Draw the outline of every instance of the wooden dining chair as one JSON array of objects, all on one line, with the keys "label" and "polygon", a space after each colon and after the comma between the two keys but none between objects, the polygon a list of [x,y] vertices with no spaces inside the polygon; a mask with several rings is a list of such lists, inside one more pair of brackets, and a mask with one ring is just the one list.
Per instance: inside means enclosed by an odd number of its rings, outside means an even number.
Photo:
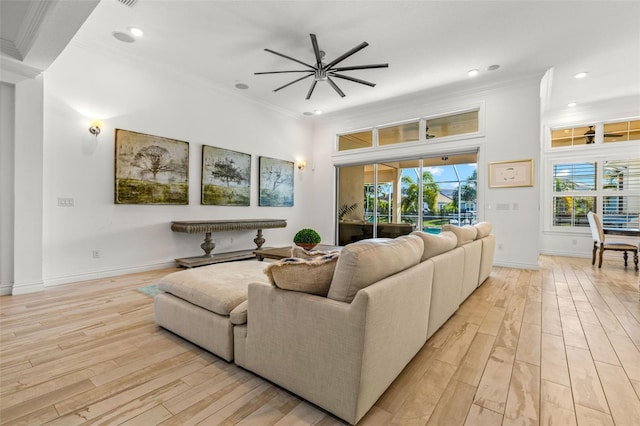
[{"label": "wooden dining chair", "polygon": [[592,257],[592,265],[595,264],[596,253],[599,249],[599,262],[598,267],[601,268],[603,260],[603,254],[605,250],[619,251],[623,251],[624,264],[625,268],[628,266],[628,252],[634,252],[634,258],[635,270],[638,271],[638,246],[622,242],[609,242],[605,243],[605,237],[602,224],[598,215],[592,212],[588,212],[587,216],[592,234],[594,242]]}]

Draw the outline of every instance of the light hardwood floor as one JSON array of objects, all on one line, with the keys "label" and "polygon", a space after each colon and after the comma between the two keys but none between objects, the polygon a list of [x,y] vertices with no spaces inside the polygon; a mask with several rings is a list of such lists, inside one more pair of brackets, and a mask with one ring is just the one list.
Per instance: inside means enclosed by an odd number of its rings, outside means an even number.
[{"label": "light hardwood floor", "polygon": [[[374,425],[501,425],[524,424],[567,425],[640,425],[640,307],[637,272],[623,269],[620,262],[607,261],[601,270],[590,266],[590,259],[542,257],[539,272],[495,267],[489,278],[427,343],[360,423]],[[136,290],[173,270],[162,270],[54,287],[36,294],[0,297],[0,424],[40,424],[69,425],[83,424],[180,425],[196,424],[297,425],[322,425],[343,424],[340,420],[280,388],[232,364],[227,363],[155,325],[151,298]]]}]

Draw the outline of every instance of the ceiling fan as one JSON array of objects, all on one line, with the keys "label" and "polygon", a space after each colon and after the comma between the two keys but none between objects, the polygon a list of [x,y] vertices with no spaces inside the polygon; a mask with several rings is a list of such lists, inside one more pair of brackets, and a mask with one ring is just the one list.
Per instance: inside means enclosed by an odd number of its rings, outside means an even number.
[{"label": "ceiling fan", "polygon": [[274,92],[278,91],[300,81],[313,76],[313,81],[307,94],[306,99],[310,98],[318,82],[325,81],[342,97],[346,96],[344,92],[337,86],[332,77],[338,78],[358,83],[375,88],[375,84],[370,82],[339,73],[346,71],[350,71],[364,69],[383,68],[387,68],[389,64],[377,64],[336,67],[339,63],[368,46],[368,42],[364,42],[355,47],[328,63],[323,62],[325,52],[319,49],[317,39],[315,34],[310,34],[311,41],[315,57],[315,64],[312,65],[291,57],[266,48],[264,50],[295,62],[304,66],[308,69],[300,70],[274,71],[264,72],[256,72],[254,75],[288,73],[306,73],[308,74],[275,89]]},{"label": "ceiling fan", "polygon": [[[589,128],[584,134],[584,135],[586,139],[586,144],[591,144],[595,143],[595,133],[594,126],[589,126]],[[605,133],[604,132],[603,137],[620,137],[624,136],[621,134]]]}]

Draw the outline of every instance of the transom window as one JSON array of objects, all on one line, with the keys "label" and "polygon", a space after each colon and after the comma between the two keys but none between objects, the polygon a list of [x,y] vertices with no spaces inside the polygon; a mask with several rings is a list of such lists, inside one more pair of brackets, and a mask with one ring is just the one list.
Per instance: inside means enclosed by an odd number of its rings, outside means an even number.
[{"label": "transom window", "polygon": [[636,141],[640,141],[640,120],[629,120],[624,121],[596,123],[567,128],[559,128],[551,130],[551,148],[559,148],[601,144],[602,143],[610,143]]},{"label": "transom window", "polygon": [[343,151],[404,143],[432,141],[440,138],[475,133],[479,132],[479,110],[469,111],[430,118],[423,118],[399,124],[375,127],[370,129],[338,135],[337,151]]}]

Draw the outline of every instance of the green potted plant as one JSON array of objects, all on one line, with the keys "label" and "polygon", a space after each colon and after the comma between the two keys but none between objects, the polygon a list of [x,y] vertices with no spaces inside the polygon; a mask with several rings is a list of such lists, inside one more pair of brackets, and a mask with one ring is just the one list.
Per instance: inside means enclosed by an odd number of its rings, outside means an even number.
[{"label": "green potted plant", "polygon": [[306,250],[310,250],[320,243],[321,238],[317,231],[309,228],[303,228],[296,233],[292,241],[297,245],[306,249]]}]

